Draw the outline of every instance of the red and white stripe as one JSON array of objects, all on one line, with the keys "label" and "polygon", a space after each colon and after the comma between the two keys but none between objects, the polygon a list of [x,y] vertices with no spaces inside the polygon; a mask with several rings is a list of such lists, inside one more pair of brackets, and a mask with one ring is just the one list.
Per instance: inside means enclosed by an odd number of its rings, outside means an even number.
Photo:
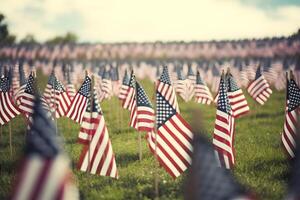
[{"label": "red and white stripe", "polygon": [[287,153],[291,158],[295,157],[296,146],[297,134],[297,129],[296,131],[297,123],[297,117],[298,119],[297,109],[290,111],[286,111],[284,126],[284,128],[281,137],[283,145]]},{"label": "red and white stripe", "polygon": [[112,147],[107,128],[105,124],[105,121],[103,116],[95,112],[94,111],[93,115],[91,119],[91,113],[86,112],[87,114],[84,118],[83,124],[79,134],[79,140],[85,143],[88,142],[88,145],[85,145],[80,157],[79,163],[78,164],[78,168],[82,171],[89,172],[92,174],[96,174],[104,176],[109,176],[114,178],[118,178],[118,173],[115,158]]},{"label": "red and white stripe", "polygon": [[66,91],[68,95],[70,100],[72,101],[76,94],[76,90],[74,85],[72,84],[67,84],[66,87]]},{"label": "red and white stripe", "polygon": [[35,96],[26,92],[25,92],[20,96],[19,100],[20,98],[20,103],[19,108],[22,113],[26,116],[29,116],[33,114],[33,110],[35,98]]},{"label": "red and white stripe", "polygon": [[78,123],[81,123],[83,118],[83,115],[86,109],[87,105],[88,98],[84,96],[77,92],[72,102],[71,103],[69,110],[66,116],[71,119]]},{"label": "red and white stripe", "polygon": [[272,93],[272,90],[271,90],[269,85],[263,76],[260,76],[258,79],[251,82],[248,87],[247,90],[254,100],[258,102],[259,104],[263,105],[268,99]]},{"label": "red and white stripe", "polygon": [[213,144],[215,148],[215,152],[218,162],[219,160],[219,165],[224,167],[227,169],[231,169],[233,166],[235,162],[234,147],[234,117],[233,117],[222,111],[218,110],[217,109],[216,118],[214,131],[213,138]]},{"label": "red and white stripe", "polygon": [[127,85],[122,84],[120,90],[119,91],[118,98],[121,100],[125,100],[125,99],[127,95],[127,93],[129,86]]},{"label": "red and white stripe", "polygon": [[153,154],[156,154],[158,159],[160,163],[173,178],[177,177],[182,173],[190,166],[192,161],[191,158],[193,150],[192,143],[193,135],[189,126],[181,116],[177,113],[170,118],[165,124],[158,128],[156,135],[154,132],[148,132],[147,137],[148,144]]},{"label": "red and white stripe", "polygon": [[158,81],[157,84],[157,91],[162,94],[161,95],[165,97],[165,98],[169,103],[177,112],[178,113],[180,113],[178,104],[177,99],[173,86],[165,83],[163,82]]},{"label": "red and white stripe", "polygon": [[107,79],[103,79],[101,83],[101,92],[99,97],[99,101],[101,102],[105,99],[109,99],[111,98],[113,94],[112,85],[112,81]]},{"label": "red and white stripe", "polygon": [[236,118],[237,118],[249,112],[250,108],[249,107],[246,99],[241,89],[240,89],[233,92],[228,92],[228,96],[230,105],[232,110],[232,115]]},{"label": "red and white stripe", "polygon": [[208,87],[206,85],[196,84],[195,87],[195,99],[197,103],[205,104],[210,105],[213,100],[213,98],[211,92],[210,92]]},{"label": "red and white stripe", "polygon": [[127,91],[127,95],[125,99],[123,101],[122,105],[124,109],[126,109],[130,110],[132,106],[134,100],[135,94],[135,89],[132,87],[128,87]]},{"label": "red and white stripe", "polygon": [[9,94],[9,92],[4,92],[0,91],[0,125],[3,125],[7,123],[12,119],[18,115],[20,114],[19,109],[15,106],[11,97]]},{"label": "red and white stripe", "polygon": [[22,165],[21,173],[19,176],[11,198],[13,200],[38,199],[73,199],[71,200],[79,199],[79,194],[77,189],[73,182],[72,177],[71,171],[69,169],[69,163],[68,159],[63,156],[58,156],[53,160],[49,160],[43,159],[37,155],[35,156],[31,156],[24,161]]}]

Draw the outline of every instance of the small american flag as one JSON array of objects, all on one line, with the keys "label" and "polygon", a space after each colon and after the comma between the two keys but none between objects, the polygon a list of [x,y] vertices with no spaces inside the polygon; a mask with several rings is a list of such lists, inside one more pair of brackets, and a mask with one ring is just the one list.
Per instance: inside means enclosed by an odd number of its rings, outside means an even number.
[{"label": "small american flag", "polygon": [[106,69],[103,74],[100,87],[101,87],[99,100],[100,100],[101,103],[104,99],[110,99],[112,96],[113,94],[112,81],[109,73]]},{"label": "small american flag", "polygon": [[150,132],[153,131],[155,119],[155,116],[153,108],[151,103],[145,91],[142,87],[137,81],[136,84],[136,94],[135,101],[136,101],[135,105],[136,105],[131,111],[131,116],[130,123],[131,127],[132,127],[140,131]]},{"label": "small american flag", "polygon": [[286,111],[285,118],[284,126],[281,139],[284,147],[287,153],[291,158],[295,157],[296,144],[297,134],[297,124],[299,115],[300,97],[300,90],[295,81],[292,77],[287,83],[287,107]]},{"label": "small american flag", "polygon": [[20,64],[19,67],[19,76],[20,86],[16,92],[15,95],[15,99],[18,105],[20,103],[19,101],[20,95],[21,97],[24,92],[26,88],[26,81],[24,69],[22,64]]},{"label": "small american flag", "polygon": [[160,91],[157,87],[156,96],[156,113],[157,133],[151,132],[147,133],[147,138],[150,149],[152,153],[156,155],[160,163],[171,176],[175,178],[185,171],[191,164],[191,156],[193,151],[192,142],[193,138],[193,134],[189,125],[181,116]]},{"label": "small american flag", "polygon": [[27,136],[25,154],[23,161],[16,180],[11,199],[15,200],[46,199],[68,199],[72,200],[79,199],[79,193],[72,179],[72,174],[69,168],[70,161],[63,152],[59,143],[58,139],[55,134],[55,128],[53,122],[47,116],[38,97],[34,103],[33,122],[33,126]]},{"label": "small american flag", "polygon": [[163,71],[160,77],[160,78],[157,83],[157,92],[159,92],[162,96],[166,97],[165,98],[176,111],[177,113],[181,112],[179,110],[179,108],[176,95],[174,91],[174,89],[171,83],[169,74],[167,66],[164,66],[163,69]]},{"label": "small american flag", "polygon": [[58,118],[66,115],[66,114],[71,103],[71,101],[64,87],[60,81],[55,77],[54,73],[52,73],[49,78],[48,83],[46,86],[44,94],[44,97],[50,107],[55,114],[55,117]]},{"label": "small american flag", "polygon": [[76,90],[74,84],[72,84],[70,75],[71,71],[70,73],[70,67],[71,66],[67,67],[65,74],[65,75],[67,82],[66,87],[66,91],[68,95],[70,100],[72,101],[74,97],[76,94]]},{"label": "small american flag", "polygon": [[132,70],[131,75],[128,88],[126,94],[126,98],[123,100],[122,105],[124,109],[132,110],[131,109],[133,102],[134,104],[135,90],[135,83],[136,85],[135,75],[133,71]]},{"label": "small american flag", "polygon": [[85,112],[87,105],[87,103],[91,89],[91,80],[87,75],[82,85],[72,101],[68,112],[66,116],[76,122],[81,124],[84,112]]},{"label": "small american flag", "polygon": [[125,99],[126,97],[127,91],[129,86],[129,82],[130,80],[126,69],[125,72],[122,83],[121,88],[120,88],[118,97],[121,101]]},{"label": "small american flag", "polygon": [[34,85],[35,79],[32,73],[31,73],[28,79],[25,90],[24,91],[19,98],[20,102],[19,108],[24,115],[26,116],[30,116],[33,112],[34,103],[35,99],[35,92]]},{"label": "small american flag", "polygon": [[211,93],[209,89],[206,85],[202,79],[200,75],[200,73],[198,70],[196,78],[195,93],[195,99],[197,103],[200,103],[210,105],[213,100],[212,94]]},{"label": "small american flag", "polygon": [[84,114],[78,138],[80,143],[84,144],[84,147],[82,151],[78,165],[78,168],[82,171],[89,172],[93,174],[98,174],[104,176],[109,176],[114,178],[118,178],[118,174],[117,169],[115,158],[112,147],[107,128],[105,122],[104,117],[99,104],[96,91],[94,91],[93,102],[92,103],[90,98],[88,101],[88,105]]},{"label": "small american flag", "polygon": [[272,93],[272,91],[268,83],[264,77],[261,72],[261,68],[259,66],[256,72],[255,79],[252,81],[250,83],[247,88],[247,90],[251,97],[257,102],[262,105],[266,102]]},{"label": "small american flag", "polygon": [[9,84],[8,77],[2,77],[0,80],[0,125],[3,125],[7,123],[12,119],[18,115],[20,114],[18,107],[15,105],[9,92]]},{"label": "small american flag", "polygon": [[228,87],[228,94],[229,102],[231,106],[232,111],[232,115],[236,118],[237,118],[248,113],[250,109],[248,105],[247,101],[244,95],[242,90],[239,88],[234,78],[231,73],[228,73],[227,75]]},{"label": "small american flag", "polygon": [[235,129],[234,122],[234,118],[232,115],[232,110],[229,101],[228,95],[227,93],[228,89],[226,84],[224,75],[222,74],[220,82],[219,91],[219,95],[217,108],[216,115],[215,126],[213,136],[213,144],[215,148],[215,153],[219,162],[220,166],[222,166],[228,169],[232,168],[235,162],[234,151],[234,127]]}]

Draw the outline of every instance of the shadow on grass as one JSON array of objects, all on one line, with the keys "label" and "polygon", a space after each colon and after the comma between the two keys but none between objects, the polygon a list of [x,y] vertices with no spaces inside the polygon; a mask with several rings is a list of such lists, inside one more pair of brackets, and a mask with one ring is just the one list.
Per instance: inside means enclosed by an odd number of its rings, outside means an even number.
[{"label": "shadow on grass", "polygon": [[139,160],[139,158],[137,154],[126,154],[128,153],[124,154],[120,153],[116,155],[116,159],[118,163],[119,164],[123,167],[126,167],[131,163],[135,162]]}]

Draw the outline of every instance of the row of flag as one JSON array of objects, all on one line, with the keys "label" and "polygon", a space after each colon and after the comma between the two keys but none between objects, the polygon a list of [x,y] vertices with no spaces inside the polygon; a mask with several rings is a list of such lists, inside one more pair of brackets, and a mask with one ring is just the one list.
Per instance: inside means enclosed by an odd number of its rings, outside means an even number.
[{"label": "row of flag", "polygon": [[[118,178],[117,166],[102,111],[99,102],[100,98],[97,91],[97,85],[92,77],[86,75],[79,90],[74,95],[74,86],[69,90],[56,78],[54,71],[50,76],[45,91],[41,96],[37,86],[35,74],[33,71],[25,83],[21,77],[19,87],[13,88],[11,77],[8,73],[1,77],[1,119],[1,125],[7,123],[16,116],[22,113],[28,121],[29,137],[35,139],[35,133],[46,134],[37,121],[50,121],[43,123],[51,124],[54,119],[64,116],[68,117],[81,125],[78,141],[84,146],[77,166],[80,170],[94,174]],[[156,102],[154,107],[142,86],[136,79],[132,70],[130,77],[124,76],[119,95],[122,106],[130,111],[130,126],[139,131],[146,132],[146,139],[150,149],[164,169],[174,178],[178,176],[191,166],[192,161],[193,147],[192,143],[194,135],[192,129],[180,114],[176,94],[167,67],[165,66],[160,77],[155,86]],[[236,118],[241,117],[249,111],[249,107],[241,89],[237,85],[231,73],[227,71],[221,75],[217,96],[214,100],[198,72],[195,82],[198,92],[196,96],[198,102],[209,104],[213,101],[217,101],[217,110],[212,142],[219,165],[231,170],[235,163],[234,139]],[[293,157],[291,153],[295,148],[295,138],[291,141],[291,137],[295,136],[296,117],[298,113],[294,111],[299,107],[300,91],[294,79],[287,80],[287,110],[285,128],[282,137],[283,143],[289,154]],[[254,80],[249,84],[248,91],[255,101],[262,105],[266,102],[272,92],[259,67]],[[19,73],[19,77],[23,76],[24,73]],[[19,72],[23,71],[20,66]],[[67,81],[67,85],[72,84]],[[27,143],[35,142],[31,140]],[[33,177],[38,179],[43,177]]]}]

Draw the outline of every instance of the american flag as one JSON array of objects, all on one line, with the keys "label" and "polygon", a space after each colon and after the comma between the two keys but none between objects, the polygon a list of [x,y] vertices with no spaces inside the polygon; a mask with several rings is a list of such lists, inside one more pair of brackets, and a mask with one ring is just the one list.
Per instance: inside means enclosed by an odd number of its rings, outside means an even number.
[{"label": "american flag", "polygon": [[110,77],[109,73],[106,69],[103,74],[101,83],[100,87],[101,87],[99,100],[100,100],[101,103],[104,99],[109,99],[111,98],[113,94],[112,85],[112,81]]},{"label": "american flag", "polygon": [[19,108],[24,115],[28,117],[29,116],[33,113],[33,110],[35,98],[35,90],[34,85],[35,79],[32,73],[29,76],[26,86],[25,90],[24,91],[19,98],[20,102]]},{"label": "american flag", "polygon": [[7,123],[12,119],[18,115],[20,114],[19,110],[16,105],[15,105],[9,92],[9,82],[7,77],[2,77],[0,80],[0,125],[3,125]]},{"label": "american flag", "polygon": [[287,107],[286,110],[284,126],[283,131],[281,137],[283,145],[289,157],[293,158],[295,155],[296,146],[297,132],[297,124],[299,115],[300,95],[300,90],[295,81],[292,77],[291,78],[287,83],[287,98],[286,103]]},{"label": "american flag", "polygon": [[104,117],[99,104],[97,96],[94,90],[93,101],[92,103],[90,98],[88,101],[88,105],[84,114],[78,138],[80,143],[84,144],[84,147],[82,151],[78,165],[78,168],[82,171],[89,172],[93,174],[98,174],[104,176],[109,176],[114,178],[118,178],[118,173],[115,158],[112,147],[107,128],[105,122]]},{"label": "american flag", "polygon": [[53,72],[50,76],[44,92],[44,95],[45,99],[50,107],[52,112],[55,113],[55,118],[59,118],[60,117],[65,116],[68,111],[69,106],[70,108],[71,101],[64,87],[60,81],[58,80],[54,74]]},{"label": "american flag", "polygon": [[165,98],[176,111],[177,113],[181,112],[179,110],[179,108],[176,95],[174,91],[174,89],[171,83],[167,66],[164,66],[163,69],[163,71],[160,77],[160,78],[157,83],[157,92],[159,92],[162,96],[166,97]]},{"label": "american flag", "polygon": [[212,145],[208,142],[206,138],[201,137],[199,133],[199,136],[195,136],[193,143],[194,149],[193,160],[190,172],[187,181],[187,185],[185,193],[186,195],[186,199],[217,200],[248,200],[253,199],[249,193],[245,189],[245,188],[236,181],[232,173],[228,170],[219,167],[218,162],[216,159]]},{"label": "american flag", "polygon": [[120,88],[118,97],[121,101],[125,99],[126,97],[127,91],[129,86],[129,82],[130,80],[126,69],[125,72],[122,83],[121,88]]},{"label": "american flag", "polygon": [[83,115],[86,109],[87,105],[87,103],[91,89],[91,80],[87,75],[82,85],[72,101],[68,112],[66,116],[71,119],[78,123],[81,123],[82,121]]},{"label": "american flag", "polygon": [[67,82],[66,87],[66,91],[68,95],[70,100],[72,101],[74,97],[76,94],[76,90],[74,84],[72,84],[70,74],[70,67],[67,67],[65,75]]},{"label": "american flag", "polygon": [[180,68],[177,68],[177,79],[174,83],[174,88],[175,90],[183,100],[187,102],[187,96],[186,98],[187,92],[187,81],[183,76]]},{"label": "american flag", "polygon": [[185,171],[191,164],[191,156],[193,151],[192,142],[193,138],[193,134],[189,125],[181,116],[160,91],[157,87],[156,96],[156,115],[157,133],[153,132],[149,132],[147,135],[147,139],[151,152],[156,155],[160,163],[171,176],[175,178]]},{"label": "american flag", "polygon": [[155,119],[155,116],[154,111],[152,105],[145,91],[142,87],[137,81],[136,84],[136,89],[135,106],[131,111],[130,126],[140,131],[150,132],[153,131]]},{"label": "american flag", "polygon": [[228,88],[228,94],[229,102],[231,106],[232,112],[233,117],[237,118],[248,113],[250,109],[248,105],[247,101],[243,93],[243,92],[238,86],[234,78],[230,72],[227,74]]},{"label": "american flag", "polygon": [[209,89],[206,85],[202,79],[200,75],[200,73],[198,70],[196,78],[195,93],[195,99],[197,103],[207,104],[210,105],[213,100],[212,94],[211,93]]},{"label": "american flag", "polygon": [[132,110],[131,109],[134,102],[135,92],[136,92],[135,89],[136,80],[135,79],[135,75],[133,71],[132,70],[131,74],[128,88],[126,94],[126,98],[123,100],[122,105],[124,109]]},{"label": "american flag", "polygon": [[20,86],[16,92],[15,95],[15,102],[16,100],[17,104],[21,102],[19,102],[20,95],[21,97],[24,92],[26,88],[26,81],[24,69],[22,64],[20,64],[19,67],[19,78]]},{"label": "american flag", "polygon": [[59,143],[58,139],[55,134],[55,128],[53,123],[47,116],[44,109],[41,104],[41,103],[38,97],[34,104],[33,125],[31,130],[27,136],[25,154],[16,180],[11,199],[15,200],[28,199],[70,199],[72,200],[79,199],[79,193],[72,179],[72,174],[69,168],[69,160],[63,152]]},{"label": "american flag", "polygon": [[262,74],[260,66],[259,66],[256,72],[255,79],[252,81],[250,83],[247,88],[247,90],[251,97],[257,102],[262,105],[266,102],[272,93],[272,91],[268,83]]},{"label": "american flag", "polygon": [[213,136],[213,144],[215,148],[215,153],[220,165],[228,169],[232,168],[235,162],[234,151],[234,129],[235,127],[234,122],[234,118],[232,115],[232,110],[229,101],[228,95],[227,93],[228,89],[226,84],[224,75],[222,74],[220,82],[219,91],[219,95],[217,108],[216,115],[215,126]]}]

